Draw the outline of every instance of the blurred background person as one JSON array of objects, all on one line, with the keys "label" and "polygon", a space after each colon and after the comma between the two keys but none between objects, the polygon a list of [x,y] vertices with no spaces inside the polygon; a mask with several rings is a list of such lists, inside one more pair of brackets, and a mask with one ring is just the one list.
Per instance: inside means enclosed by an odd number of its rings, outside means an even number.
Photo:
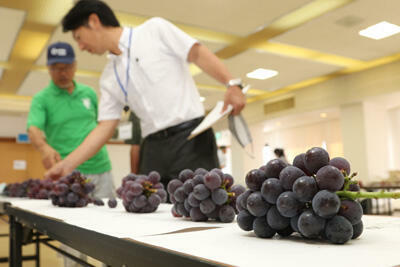
[{"label": "blurred background person", "polygon": [[280,159],[286,163],[288,163],[287,159],[284,152],[284,149],[280,148],[276,148],[275,150],[274,148],[274,153],[276,157],[276,158]]}]

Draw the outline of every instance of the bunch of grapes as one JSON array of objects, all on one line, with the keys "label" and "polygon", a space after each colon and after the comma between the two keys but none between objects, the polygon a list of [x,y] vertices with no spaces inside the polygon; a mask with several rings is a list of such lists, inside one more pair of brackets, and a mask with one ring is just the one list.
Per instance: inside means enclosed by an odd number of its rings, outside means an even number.
[{"label": "bunch of grapes", "polygon": [[49,192],[52,190],[53,182],[51,179],[43,179],[45,180],[39,179],[30,179],[29,185],[27,189],[27,197],[34,199],[48,199]]},{"label": "bunch of grapes", "polygon": [[27,197],[35,199],[48,199],[48,195],[52,188],[52,179],[29,179],[21,183],[16,183],[8,184],[4,192],[5,196],[16,197]]},{"label": "bunch of grapes", "polygon": [[330,159],[329,155],[323,148],[313,147],[306,152],[295,157],[293,165],[289,165],[278,159],[271,160],[265,166],[251,171],[247,174],[245,180],[249,189],[237,199],[238,214],[237,221],[240,228],[246,231],[253,230],[257,237],[270,238],[277,234],[281,236],[288,236],[295,232],[306,238],[313,239],[321,238],[337,244],[342,244],[361,235],[364,226],[361,219],[363,212],[361,205],[354,199],[361,193],[349,191],[360,191],[357,182],[352,180],[355,175],[350,176],[350,164],[345,158],[336,158]]},{"label": "bunch of grapes", "polygon": [[82,207],[87,206],[88,203],[96,201],[92,199],[89,195],[95,189],[95,185],[83,176],[79,171],[75,170],[71,174],[62,177],[58,180],[53,182],[53,186],[51,191],[49,193],[49,197],[51,200],[53,205],[63,207]]},{"label": "bunch of grapes", "polygon": [[206,221],[212,219],[227,223],[233,221],[237,213],[236,206],[237,197],[241,195],[246,189],[240,185],[234,185],[234,180],[232,176],[228,174],[224,174],[220,169],[214,169],[209,172],[202,168],[194,170],[186,169],[181,171],[177,179],[173,179],[168,183],[167,190],[170,196],[170,200],[174,205],[172,208],[172,214],[176,217],[189,217],[194,221]]},{"label": "bunch of grapes", "polygon": [[[143,213],[148,213],[156,211],[160,203],[165,203],[167,199],[167,194],[164,188],[163,184],[159,183],[161,178],[159,172],[153,171],[148,174],[148,176],[131,174],[123,178],[121,187],[117,188],[117,194],[123,201],[123,205],[128,212]],[[110,207],[116,205],[116,203],[111,203]]]}]

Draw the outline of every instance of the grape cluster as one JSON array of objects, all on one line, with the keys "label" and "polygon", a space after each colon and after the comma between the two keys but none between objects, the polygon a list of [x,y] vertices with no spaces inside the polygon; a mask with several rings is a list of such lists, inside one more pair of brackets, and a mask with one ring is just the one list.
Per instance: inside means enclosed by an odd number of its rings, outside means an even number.
[{"label": "grape cluster", "polygon": [[349,162],[343,158],[336,158],[330,159],[329,155],[323,148],[313,147],[306,152],[295,157],[293,165],[289,165],[279,159],[270,160],[265,166],[250,171],[246,176],[245,180],[249,189],[239,196],[236,203],[239,211],[237,222],[240,228],[246,231],[253,230],[256,236],[264,238],[270,238],[277,234],[281,236],[288,236],[295,232],[306,238],[313,239],[321,238],[337,244],[342,244],[361,235],[364,227],[361,218],[363,213],[361,205],[356,200],[339,198],[337,191],[342,190],[360,191],[357,183],[351,179]]},{"label": "grape cluster", "polygon": [[95,185],[83,176],[79,171],[76,170],[66,176],[61,177],[59,180],[53,182],[52,190],[49,193],[49,197],[51,200],[53,205],[63,207],[83,207],[90,203],[94,201],[89,195],[95,189]]},{"label": "grape cluster", "polygon": [[234,180],[232,176],[228,174],[224,174],[220,169],[213,169],[209,172],[201,167],[193,171],[189,169],[182,170],[179,175],[178,179],[174,179],[169,182],[167,188],[171,202],[174,204],[171,211],[174,217],[190,217],[192,221],[206,221],[212,219],[227,223],[233,221],[237,213],[236,206],[236,200],[246,189],[241,185],[234,185]]},{"label": "grape cluster", "polygon": [[7,185],[3,194],[10,197],[28,197],[34,199],[48,199],[48,195],[52,188],[52,179],[46,179],[45,180],[39,179],[29,179],[25,181],[20,183],[12,183]]},{"label": "grape cluster", "polygon": [[[160,203],[165,203],[167,199],[167,194],[162,183],[159,182],[161,178],[159,173],[155,171],[151,171],[148,175],[140,175],[130,174],[123,178],[121,187],[117,188],[117,194],[123,201],[123,205],[128,212],[143,213],[148,213],[156,211]],[[111,207],[117,203],[111,203]]]}]

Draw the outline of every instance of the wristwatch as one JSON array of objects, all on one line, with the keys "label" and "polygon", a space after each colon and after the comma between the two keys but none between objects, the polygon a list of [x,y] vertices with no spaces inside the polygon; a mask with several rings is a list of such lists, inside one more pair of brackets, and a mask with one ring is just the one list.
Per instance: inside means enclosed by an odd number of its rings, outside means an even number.
[{"label": "wristwatch", "polygon": [[227,82],[226,87],[228,88],[232,86],[237,86],[241,89],[243,89],[242,80],[239,78],[235,78],[237,79],[232,79]]}]

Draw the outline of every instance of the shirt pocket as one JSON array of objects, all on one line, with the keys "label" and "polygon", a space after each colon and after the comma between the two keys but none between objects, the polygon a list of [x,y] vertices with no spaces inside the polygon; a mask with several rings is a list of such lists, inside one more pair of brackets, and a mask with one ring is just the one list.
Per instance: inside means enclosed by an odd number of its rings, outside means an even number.
[{"label": "shirt pocket", "polygon": [[163,60],[161,56],[152,55],[152,56],[145,58],[135,58],[136,64],[140,70],[140,71],[148,82],[153,85],[157,84],[166,76],[167,72],[167,64],[165,64],[165,60]]}]

